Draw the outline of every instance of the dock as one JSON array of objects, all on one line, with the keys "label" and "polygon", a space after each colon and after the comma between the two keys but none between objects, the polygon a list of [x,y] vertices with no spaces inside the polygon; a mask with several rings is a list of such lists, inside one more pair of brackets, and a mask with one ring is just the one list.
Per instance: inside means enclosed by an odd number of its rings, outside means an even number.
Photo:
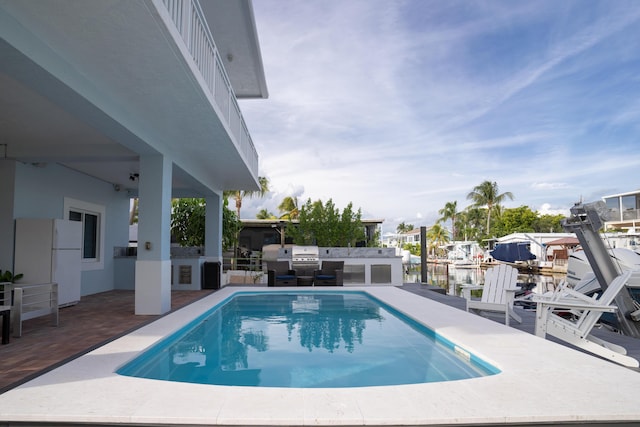
[{"label": "dock", "polygon": [[[464,298],[452,295],[447,295],[441,287],[418,283],[406,283],[398,288],[461,310],[466,310],[466,303]],[[622,346],[627,350],[627,354],[635,359],[640,360],[640,339],[627,336],[617,333],[603,326],[601,327],[596,326],[592,331],[593,335],[609,342]],[[514,307],[522,318],[522,324],[512,320],[509,326],[521,331],[533,334],[535,333],[535,310],[526,310],[519,307]],[[547,336],[547,340],[555,342],[559,344],[573,348],[578,351],[584,351],[554,337]],[[486,318],[504,324],[504,315],[497,313]]]}]

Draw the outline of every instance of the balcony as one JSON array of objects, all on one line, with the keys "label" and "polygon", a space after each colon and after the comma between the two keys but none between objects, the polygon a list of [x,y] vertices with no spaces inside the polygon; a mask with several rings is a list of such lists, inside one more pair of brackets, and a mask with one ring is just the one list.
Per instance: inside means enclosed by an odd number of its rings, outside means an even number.
[{"label": "balcony", "polygon": [[237,148],[244,158],[253,174],[258,176],[258,155],[243,118],[220,55],[199,3],[195,0],[162,0],[167,12],[198,69],[212,97],[232,135]]}]

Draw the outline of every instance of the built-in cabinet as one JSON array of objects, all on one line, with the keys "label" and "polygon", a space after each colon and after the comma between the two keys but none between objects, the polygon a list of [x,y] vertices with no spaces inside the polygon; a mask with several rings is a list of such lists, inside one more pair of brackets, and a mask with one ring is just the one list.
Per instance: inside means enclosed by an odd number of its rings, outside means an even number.
[{"label": "built-in cabinet", "polygon": [[[202,278],[203,264],[207,259],[199,253],[202,250],[198,248],[184,248],[189,249],[194,253],[181,251],[180,255],[171,257],[171,286],[172,290],[197,290],[202,289]],[[114,289],[135,290],[135,266],[137,257],[135,248],[117,248],[114,252]]]}]

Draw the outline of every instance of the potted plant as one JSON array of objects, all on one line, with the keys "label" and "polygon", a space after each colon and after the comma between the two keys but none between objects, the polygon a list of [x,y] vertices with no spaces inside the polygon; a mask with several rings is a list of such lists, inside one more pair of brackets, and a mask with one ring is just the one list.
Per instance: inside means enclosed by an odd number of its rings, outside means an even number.
[{"label": "potted plant", "polygon": [[18,274],[14,275],[11,271],[7,270],[3,272],[4,271],[0,270],[0,283],[5,282],[14,283],[19,280],[23,277],[23,274]]}]

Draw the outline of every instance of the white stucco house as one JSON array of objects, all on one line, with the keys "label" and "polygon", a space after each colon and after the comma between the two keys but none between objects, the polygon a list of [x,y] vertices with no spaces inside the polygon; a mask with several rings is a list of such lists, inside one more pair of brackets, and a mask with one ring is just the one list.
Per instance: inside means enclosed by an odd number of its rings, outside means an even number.
[{"label": "white stucco house", "polygon": [[13,269],[15,219],[20,218],[51,218],[68,219],[71,214],[93,226],[95,236],[85,236],[83,244],[94,246],[82,263],[81,286],[82,296],[114,289],[113,248],[128,245],[130,198],[139,197],[139,241],[144,243],[135,260],[136,314],[161,314],[170,310],[170,210],[173,197],[205,197],[207,202],[206,257],[221,260],[222,191],[229,189],[258,190],[258,156],[237,103],[237,98],[267,98],[267,90],[251,1],[179,0],[0,0],[0,237],[0,270]]}]

